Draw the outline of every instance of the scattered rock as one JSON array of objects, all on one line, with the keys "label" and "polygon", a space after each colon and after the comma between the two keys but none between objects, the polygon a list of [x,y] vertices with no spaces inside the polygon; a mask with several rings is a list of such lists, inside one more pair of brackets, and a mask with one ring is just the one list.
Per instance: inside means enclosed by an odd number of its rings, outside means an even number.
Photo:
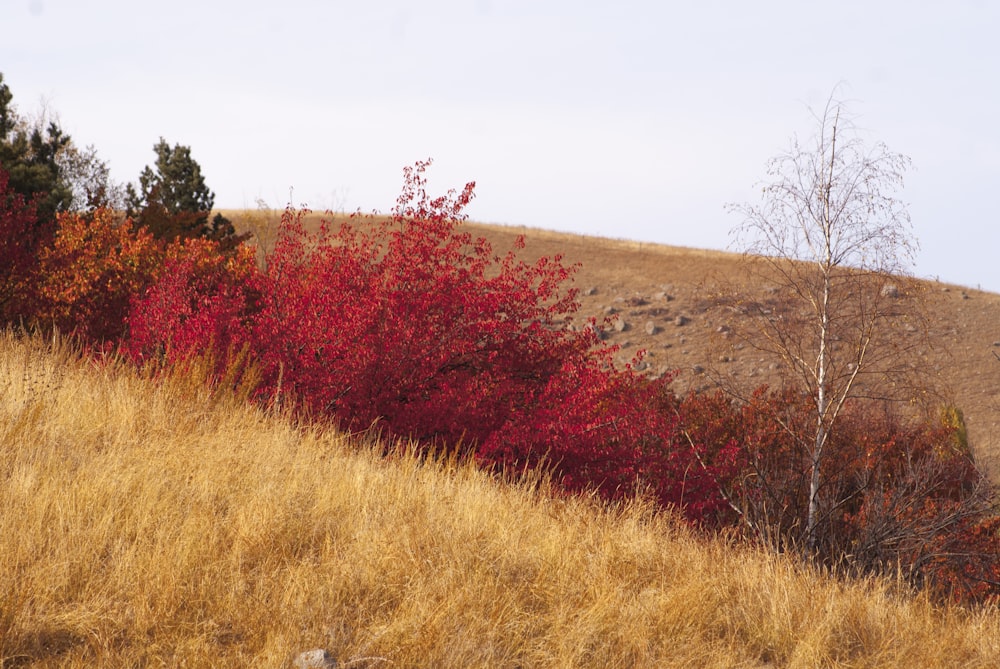
[{"label": "scattered rock", "polygon": [[653,299],[659,301],[673,301],[674,297],[673,295],[665,291],[661,291],[653,294]]},{"label": "scattered rock", "polygon": [[623,319],[619,318],[615,322],[613,326],[615,331],[619,332],[623,332],[629,327],[627,322]]},{"label": "scattered rock", "polygon": [[732,361],[731,357],[727,355],[723,355],[719,357],[719,362],[726,363],[728,363]]},{"label": "scattered rock", "polygon": [[598,291],[596,287],[591,286],[583,290],[581,294],[584,296],[591,296],[596,295]]},{"label": "scattered rock", "polygon": [[674,320],[674,324],[677,326],[683,326],[687,325],[690,321],[690,319],[682,315],[678,315]]},{"label": "scattered rock", "polygon": [[640,296],[636,296],[625,299],[625,302],[627,305],[635,307],[638,306],[643,306],[648,304],[648,301],[644,298]]},{"label": "scattered rock", "polygon": [[333,657],[324,649],[314,649],[300,653],[293,662],[293,666],[297,669],[336,669],[337,663]]},{"label": "scattered rock", "polygon": [[699,375],[704,373],[705,371],[704,367],[701,365],[695,364],[697,365],[692,366],[692,372]]},{"label": "scattered rock", "polygon": [[647,321],[644,328],[647,335],[655,335],[659,329],[656,325],[654,321]]},{"label": "scattered rock", "polygon": [[894,284],[890,284],[883,285],[881,292],[882,297],[885,297],[895,299],[899,297],[900,293],[898,287]]}]

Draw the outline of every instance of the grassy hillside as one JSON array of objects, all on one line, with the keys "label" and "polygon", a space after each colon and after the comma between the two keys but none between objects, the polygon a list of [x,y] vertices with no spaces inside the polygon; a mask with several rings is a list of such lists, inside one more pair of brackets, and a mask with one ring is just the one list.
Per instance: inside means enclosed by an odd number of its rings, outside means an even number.
[{"label": "grassy hillside", "polygon": [[316,646],[328,649],[349,667],[639,667],[996,666],[1000,660],[1000,616],[938,609],[877,582],[843,584],[787,560],[696,537],[640,502],[608,510],[584,499],[555,498],[527,483],[507,487],[460,463],[420,461],[403,453],[383,459],[371,444],[332,430],[307,429],[203,391],[190,377],[154,384],[124,369],[83,361],[64,345],[0,334],[0,667],[186,666],[289,666],[296,653]]}]

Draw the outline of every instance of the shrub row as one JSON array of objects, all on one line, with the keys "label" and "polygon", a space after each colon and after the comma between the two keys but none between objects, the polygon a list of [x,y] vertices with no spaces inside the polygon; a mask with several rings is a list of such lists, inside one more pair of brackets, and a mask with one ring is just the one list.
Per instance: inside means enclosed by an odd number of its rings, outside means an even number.
[{"label": "shrub row", "polygon": [[[614,349],[599,341],[595,328],[569,328],[578,306],[571,280],[575,269],[558,256],[527,263],[517,257],[523,241],[501,254],[463,229],[464,211],[474,194],[474,184],[433,199],[426,194],[425,161],[405,170],[403,192],[389,217],[355,216],[345,223],[309,231],[303,224],[304,211],[285,210],[276,244],[261,268],[251,246],[224,247],[205,237],[162,239],[108,210],[59,214],[52,230],[39,230],[32,203],[11,193],[0,171],[0,250],[7,261],[0,269],[0,317],[7,322],[59,328],[102,350],[115,350],[137,363],[161,368],[204,355],[216,361],[218,378],[233,379],[232,360],[254,366],[257,402],[289,405],[305,416],[334,420],[348,430],[376,429],[440,448],[461,449],[498,472],[547,467],[568,491],[594,490],[608,499],[647,493],[707,529],[735,528],[745,536],[794,550],[805,516],[808,464],[803,445],[812,415],[806,397],[762,388],[747,403],[708,393],[676,397],[667,378],[654,381],[612,365]],[[913,583],[972,602],[998,594],[997,521],[991,510],[992,495],[952,420],[908,423],[883,404],[854,404],[839,425],[824,472],[823,517],[816,557],[833,566],[864,572],[899,572]]]}]

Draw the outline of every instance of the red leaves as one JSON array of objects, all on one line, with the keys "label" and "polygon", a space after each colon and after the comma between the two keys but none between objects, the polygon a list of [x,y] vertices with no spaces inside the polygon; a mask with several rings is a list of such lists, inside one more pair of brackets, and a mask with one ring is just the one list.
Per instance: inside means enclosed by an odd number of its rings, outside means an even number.
[{"label": "red leaves", "polygon": [[391,434],[450,443],[481,442],[507,421],[511,411],[530,402],[568,356],[586,354],[591,341],[564,328],[566,316],[576,307],[572,292],[561,288],[573,271],[556,259],[529,265],[517,260],[513,249],[503,257],[495,256],[489,243],[460,229],[463,209],[473,195],[471,183],[460,193],[429,199],[422,174],[427,162],[406,170],[406,183],[391,218],[356,217],[337,229],[308,233],[301,224],[301,214],[288,210],[282,220],[282,232],[264,276],[261,310],[252,332],[254,349],[260,354],[272,390],[292,391],[311,411],[332,414],[349,426],[362,429],[376,423]]},{"label": "red leaves", "polygon": [[[830,455],[824,463],[816,557],[828,564],[854,572],[900,574],[915,584],[968,602],[1000,597],[1000,526],[993,512],[993,489],[967,453],[953,447],[956,427],[927,421],[906,421],[888,405],[857,401],[843,413],[827,447]],[[738,466],[719,475],[720,488],[735,509],[735,518],[749,535],[793,550],[801,546],[806,517],[809,463],[808,441],[815,418],[807,396],[761,388],[746,403],[737,403],[722,395],[692,395],[684,399],[680,411],[681,426],[695,444],[705,444],[700,460],[732,462]],[[734,444],[738,450],[734,461],[729,450]]]},{"label": "red leaves", "polygon": [[9,187],[9,174],[0,167],[0,260],[0,324],[13,322],[30,314],[31,280],[36,269],[38,248],[44,240],[40,239],[39,225],[34,202],[29,202]]},{"label": "red leaves", "polygon": [[[176,239],[166,248],[160,278],[144,292],[132,298],[126,351],[135,360],[175,361],[208,350],[224,353],[246,340],[245,325],[252,315],[258,280],[252,247],[240,246],[232,256],[223,255],[219,243],[201,238]],[[220,364],[226,358],[218,357]]]}]

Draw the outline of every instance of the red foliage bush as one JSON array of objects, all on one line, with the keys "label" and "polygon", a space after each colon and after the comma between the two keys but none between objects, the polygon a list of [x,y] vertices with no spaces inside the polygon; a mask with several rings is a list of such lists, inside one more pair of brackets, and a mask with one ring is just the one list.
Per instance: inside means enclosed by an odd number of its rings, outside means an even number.
[{"label": "red foliage bush", "polygon": [[830,548],[850,553],[852,563],[868,571],[901,571],[910,581],[940,594],[966,601],[1000,597],[1000,525],[994,513],[995,499],[993,488],[967,449],[959,447],[954,437],[955,427],[929,421],[908,426],[894,411],[868,403],[852,407],[836,444],[842,460],[827,467],[834,485],[831,498],[844,501],[827,512],[830,518]]},{"label": "red foliage bush", "polygon": [[[232,254],[225,254],[218,243],[201,238],[180,239],[172,242],[165,250],[163,265],[156,280],[144,291],[132,296],[128,320],[129,334],[124,346],[126,353],[135,361],[177,362],[195,354],[206,352],[226,352],[246,341],[247,321],[253,317],[258,277],[252,247],[240,246]],[[217,357],[219,364],[224,364],[226,357]]]},{"label": "red foliage bush", "polygon": [[730,512],[720,481],[728,481],[736,471],[736,448],[732,443],[709,449],[703,443],[690,443],[679,429],[677,402],[669,388],[670,379],[648,380],[632,372],[612,369],[609,350],[598,348],[589,355],[576,357],[553,376],[530,410],[513,417],[510,423],[490,436],[478,453],[481,460],[515,470],[547,463],[564,488],[574,491],[596,490],[605,498],[616,499],[640,493],[650,494],[662,505],[677,508],[691,521],[716,527]]},{"label": "red foliage bush", "polygon": [[425,194],[423,172],[428,163],[407,170],[403,195],[390,218],[356,217],[338,229],[308,233],[301,224],[301,212],[285,211],[280,236],[263,277],[261,311],[253,330],[253,348],[260,354],[271,392],[292,393],[311,411],[336,416],[346,427],[365,428],[376,422],[391,434],[450,443],[481,441],[506,421],[510,413],[529,406],[538,390],[560,369],[565,358],[589,347],[582,334],[566,330],[567,315],[576,309],[572,291],[562,291],[562,284],[573,272],[556,258],[529,265],[517,260],[514,249],[503,256],[495,256],[489,244],[459,229],[463,209],[473,196],[473,185],[433,200]]},{"label": "red foliage bush", "polygon": [[38,248],[44,243],[38,222],[35,201],[29,202],[9,186],[9,174],[0,167],[0,260],[0,324],[5,324],[29,317],[33,286],[32,277],[36,274]]},{"label": "red foliage bush", "polygon": [[[856,400],[840,418],[828,446],[831,456],[825,461],[816,557],[823,563],[852,572],[901,574],[913,583],[943,595],[952,594],[965,601],[1000,597],[1000,537],[1000,525],[993,512],[993,490],[967,450],[956,446],[955,427],[928,420],[905,421],[890,405]],[[801,550],[806,517],[809,468],[807,441],[815,418],[807,396],[791,392],[772,392],[762,387],[744,404],[720,393],[713,396],[690,395],[681,402],[681,428],[697,443],[738,444],[741,469],[735,477],[720,480],[720,490],[733,504],[735,519],[748,535],[784,549]],[[712,460],[711,448],[700,457]]]},{"label": "red foliage bush", "polygon": [[687,443],[678,448],[668,380],[652,382],[612,369],[612,350],[601,344],[593,328],[568,328],[577,305],[574,290],[564,287],[574,270],[557,257],[528,264],[516,259],[523,240],[503,255],[461,229],[464,208],[473,196],[473,184],[434,200],[425,194],[425,162],[405,171],[404,189],[390,218],[356,216],[335,230],[325,223],[317,233],[304,229],[301,212],[286,210],[278,240],[261,275],[256,274],[249,247],[226,259],[215,244],[204,240],[178,240],[167,249],[163,266],[150,286],[132,299],[126,350],[133,359],[173,363],[210,350],[222,362],[233,349],[248,346],[256,356],[264,379],[257,392],[269,401],[287,395],[307,414],[334,418],[349,428],[365,429],[374,423],[387,433],[456,448],[477,448],[479,461],[491,467],[552,467],[567,490],[594,489],[612,499],[644,490],[700,520],[719,512],[722,502],[713,483],[721,466],[695,467]]}]

